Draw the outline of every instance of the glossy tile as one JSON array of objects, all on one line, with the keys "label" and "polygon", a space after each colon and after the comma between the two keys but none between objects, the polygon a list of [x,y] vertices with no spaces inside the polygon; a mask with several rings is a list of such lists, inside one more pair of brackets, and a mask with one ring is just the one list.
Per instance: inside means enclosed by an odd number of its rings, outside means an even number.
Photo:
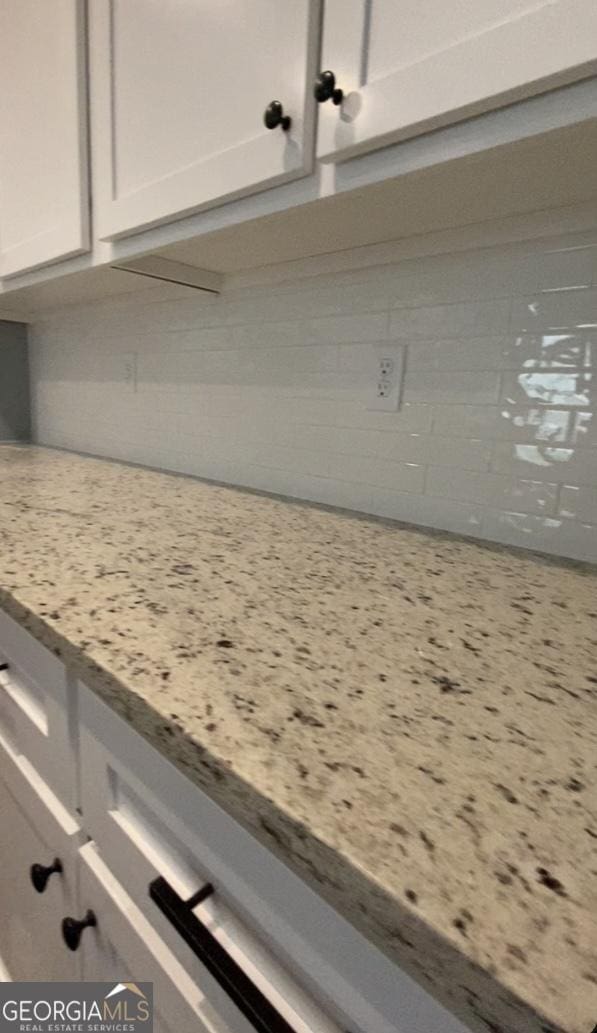
[{"label": "glossy tile", "polygon": [[425,494],[473,502],[500,510],[514,508],[519,509],[525,513],[554,514],[556,509],[558,486],[555,482],[525,479],[514,480],[510,477],[492,473],[457,470],[450,470],[440,467],[428,469]]},{"label": "glossy tile", "polygon": [[559,514],[567,519],[578,520],[597,525],[597,486],[577,486],[563,485],[560,492],[560,499]]},{"label": "glossy tile", "polygon": [[407,358],[407,372],[403,392],[404,400],[416,402],[463,404],[486,402],[490,404],[497,402],[500,391],[500,378],[497,373],[484,371],[472,372],[435,372],[411,370]]},{"label": "glossy tile", "polygon": [[530,477],[534,479],[551,480],[560,483],[568,483],[574,481],[581,485],[591,486],[597,484],[597,450],[564,447],[544,442],[527,443],[499,442],[494,447],[492,469],[498,472],[512,472],[518,477]]},{"label": "glossy tile", "polygon": [[[587,489],[597,484],[594,453],[597,449],[595,357],[597,346],[597,240],[584,235],[581,245],[569,236],[425,256],[411,260],[280,282],[276,285],[228,290],[217,299],[161,287],[45,315],[31,330],[31,378],[37,438],[42,441],[190,472],[347,506],[376,513],[388,506],[395,518],[434,524],[444,528],[469,526],[466,517],[446,505],[479,507],[486,520],[473,523],[474,533],[512,536],[506,513],[555,514],[552,484]],[[369,410],[373,348],[385,340],[399,340],[407,351],[402,403],[395,413]],[[580,541],[593,545],[582,516],[571,516],[545,536],[536,520],[526,526],[524,541],[537,534],[537,546],[578,555],[572,532],[578,523]],[[125,353],[136,363],[137,377],[132,390],[122,373]]]}]

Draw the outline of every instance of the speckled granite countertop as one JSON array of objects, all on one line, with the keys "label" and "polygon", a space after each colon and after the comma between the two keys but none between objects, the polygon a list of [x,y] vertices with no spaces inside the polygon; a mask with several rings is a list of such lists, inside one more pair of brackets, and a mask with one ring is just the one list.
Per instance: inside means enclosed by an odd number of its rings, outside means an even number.
[{"label": "speckled granite countertop", "polygon": [[61,654],[96,692],[298,872],[371,939],[474,1027],[486,1033],[590,1033],[597,1020],[597,577],[591,571],[516,553],[143,470],[38,448],[0,447],[0,605],[47,645]]}]

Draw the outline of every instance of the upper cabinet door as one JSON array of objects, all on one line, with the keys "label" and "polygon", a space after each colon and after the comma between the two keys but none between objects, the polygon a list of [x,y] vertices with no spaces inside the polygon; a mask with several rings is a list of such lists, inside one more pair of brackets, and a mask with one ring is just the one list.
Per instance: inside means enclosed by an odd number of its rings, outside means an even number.
[{"label": "upper cabinet door", "polygon": [[[320,0],[91,0],[91,104],[96,232],[100,239],[112,239],[305,174],[312,169],[314,143],[314,107],[312,84],[317,65]],[[282,104],[281,119],[289,119],[268,130],[263,115],[272,100]]]},{"label": "upper cabinet door", "polygon": [[321,104],[317,153],[320,160],[342,159],[376,148],[578,79],[597,71],[597,0],[389,0],[326,0],[321,69],[332,71],[345,97],[338,106],[331,98]]},{"label": "upper cabinet door", "polygon": [[0,0],[0,276],[8,276],[89,250],[89,209],[87,163],[87,127],[85,13],[84,0]]}]

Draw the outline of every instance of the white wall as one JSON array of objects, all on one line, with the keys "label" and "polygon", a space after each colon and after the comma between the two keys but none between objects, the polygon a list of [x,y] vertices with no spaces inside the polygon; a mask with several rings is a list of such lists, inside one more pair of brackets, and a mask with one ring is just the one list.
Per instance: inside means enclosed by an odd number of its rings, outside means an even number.
[{"label": "white wall", "polygon": [[[32,398],[36,439],[40,442],[162,467],[574,557],[597,560],[597,457],[593,357],[597,343],[597,236],[588,245],[571,247],[566,239],[409,260],[376,267],[227,291],[220,298],[163,286],[54,313],[34,324],[31,336]],[[366,410],[371,343],[397,338],[408,345],[402,409],[394,414]]]}]

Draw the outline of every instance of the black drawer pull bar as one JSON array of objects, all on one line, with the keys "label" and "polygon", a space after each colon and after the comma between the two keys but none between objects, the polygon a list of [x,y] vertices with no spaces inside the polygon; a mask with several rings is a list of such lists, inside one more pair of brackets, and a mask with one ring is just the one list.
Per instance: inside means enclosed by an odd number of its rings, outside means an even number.
[{"label": "black drawer pull bar", "polygon": [[214,892],[213,886],[208,883],[188,900],[184,901],[163,877],[158,877],[149,884],[149,895],[168,920],[199,959],[253,1026],[258,1033],[296,1033],[265,996],[194,913],[192,909]]}]

